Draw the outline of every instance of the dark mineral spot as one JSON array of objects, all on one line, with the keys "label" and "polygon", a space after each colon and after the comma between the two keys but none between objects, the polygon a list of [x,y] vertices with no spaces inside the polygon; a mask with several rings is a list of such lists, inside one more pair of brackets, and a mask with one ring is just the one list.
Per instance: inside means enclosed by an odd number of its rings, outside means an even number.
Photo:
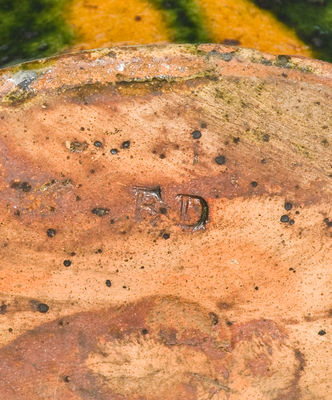
[{"label": "dark mineral spot", "polygon": [[279,55],[276,57],[275,64],[280,67],[289,68],[289,63],[291,60],[291,56],[285,55]]},{"label": "dark mineral spot", "polygon": [[263,141],[268,142],[269,142],[270,138],[268,134],[264,134],[263,137]]},{"label": "dark mineral spot", "polygon": [[107,287],[111,287],[111,280],[107,279],[105,282],[105,283]]},{"label": "dark mineral spot", "polygon": [[112,155],[116,155],[118,152],[119,151],[115,148],[114,148],[110,150],[110,152]]},{"label": "dark mineral spot", "polygon": [[238,137],[233,137],[233,141],[236,145],[237,144],[240,142],[240,138]]},{"label": "dark mineral spot", "polygon": [[129,149],[130,147],[130,141],[128,140],[126,141],[124,141],[121,146],[122,149]]},{"label": "dark mineral spot", "polygon": [[141,21],[142,19],[142,17],[138,15],[136,16],[135,17],[135,21]]},{"label": "dark mineral spot", "polygon": [[295,220],[294,219],[290,219],[289,222],[290,225],[294,225],[295,224]]},{"label": "dark mineral spot", "polygon": [[207,128],[207,123],[205,122],[201,122],[200,127],[201,125],[202,130],[203,129]]},{"label": "dark mineral spot", "polygon": [[7,309],[7,305],[3,303],[0,307],[0,315],[2,315],[6,313]]},{"label": "dark mineral spot", "polygon": [[260,289],[259,288],[258,286],[254,286],[256,287],[254,288],[256,291]]},{"label": "dark mineral spot", "polygon": [[66,383],[69,383],[70,381],[70,377],[68,376],[66,376],[63,378]]},{"label": "dark mineral spot", "polygon": [[167,213],[167,209],[164,207],[160,207],[159,211],[160,211],[161,214],[166,215]]},{"label": "dark mineral spot", "polygon": [[321,143],[322,143],[324,147],[328,147],[329,145],[329,143],[327,139],[326,138],[322,140]]},{"label": "dark mineral spot", "polygon": [[166,240],[170,238],[170,234],[169,233],[164,233],[162,236],[164,237],[162,238]]},{"label": "dark mineral spot", "polygon": [[193,139],[197,139],[201,138],[201,132],[198,130],[196,130],[192,132],[192,135]]},{"label": "dark mineral spot", "polygon": [[228,321],[227,320],[226,325],[230,327],[231,326],[234,324],[230,321]]},{"label": "dark mineral spot", "polygon": [[30,192],[32,188],[30,184],[29,183],[24,181],[25,182],[17,181],[13,181],[10,186],[12,188],[16,190],[20,190],[24,192]]},{"label": "dark mineral spot", "polygon": [[327,227],[332,227],[332,220],[329,220],[329,218],[324,218],[324,220],[323,220]]},{"label": "dark mineral spot", "polygon": [[326,331],[322,329],[322,331],[321,329],[318,333],[318,335],[323,336],[326,334]]},{"label": "dark mineral spot", "polygon": [[284,207],[287,211],[291,210],[292,208],[292,203],[288,202],[285,202]]},{"label": "dark mineral spot", "polygon": [[56,230],[52,228],[48,228],[50,229],[47,229],[47,236],[51,238],[53,238],[56,234]]},{"label": "dark mineral spot", "polygon": [[163,152],[161,155],[160,153],[160,158],[163,159],[167,158],[166,157],[166,156]]},{"label": "dark mineral spot", "polygon": [[289,218],[288,215],[282,215],[280,219],[280,220],[282,223],[286,223],[289,222]]},{"label": "dark mineral spot", "polygon": [[108,214],[110,210],[107,208],[95,208],[91,210],[92,213],[100,217],[102,217]]},{"label": "dark mineral spot", "polygon": [[101,142],[97,140],[97,141],[94,142],[94,146],[98,148],[101,148],[102,146],[102,142]]},{"label": "dark mineral spot", "polygon": [[148,330],[144,328],[143,328],[141,332],[143,334],[141,335],[145,335],[148,334]]},{"label": "dark mineral spot", "polygon": [[41,313],[47,313],[49,309],[49,306],[47,304],[43,303],[39,303],[37,307],[37,310]]},{"label": "dark mineral spot", "polygon": [[225,164],[226,160],[226,157],[222,155],[220,155],[215,158],[215,162],[219,165],[221,165]]},{"label": "dark mineral spot", "polygon": [[209,315],[209,317],[211,321],[212,325],[217,325],[219,321],[219,319],[217,315],[213,312],[210,312]]},{"label": "dark mineral spot", "polygon": [[72,263],[71,260],[67,259],[63,261],[63,263],[65,267],[69,267]]},{"label": "dark mineral spot", "polygon": [[253,187],[257,187],[258,185],[259,184],[255,181],[253,181],[249,184]]}]

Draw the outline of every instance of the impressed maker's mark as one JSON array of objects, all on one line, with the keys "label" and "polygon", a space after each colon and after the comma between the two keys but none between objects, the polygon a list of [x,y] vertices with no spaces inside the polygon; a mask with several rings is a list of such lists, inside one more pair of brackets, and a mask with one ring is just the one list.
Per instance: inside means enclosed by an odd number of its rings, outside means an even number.
[{"label": "impressed maker's mark", "polygon": [[[209,209],[207,201],[201,196],[186,194],[178,194],[175,198],[177,201],[177,207],[176,212],[179,226],[183,229],[189,229],[194,231],[205,229],[209,216]],[[162,199],[162,190],[160,186],[156,186],[154,187],[134,187],[134,192],[136,196],[136,218],[139,222],[147,215],[153,217],[151,223],[154,224],[156,223],[161,214],[165,214],[173,209]]]}]

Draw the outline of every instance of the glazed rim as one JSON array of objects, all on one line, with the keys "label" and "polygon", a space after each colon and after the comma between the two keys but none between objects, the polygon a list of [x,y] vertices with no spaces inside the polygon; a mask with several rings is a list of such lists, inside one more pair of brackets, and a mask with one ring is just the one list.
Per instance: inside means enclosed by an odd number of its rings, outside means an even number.
[{"label": "glazed rim", "polygon": [[79,86],[96,84],[105,85],[128,82],[146,82],[154,80],[166,81],[186,80],[201,77],[209,77],[213,79],[218,75],[243,77],[252,76],[259,78],[270,77],[281,77],[296,81],[303,81],[332,86],[332,67],[329,63],[304,57],[283,55],[276,56],[259,52],[255,50],[223,45],[212,44],[190,45],[173,45],[157,45],[120,47],[92,50],[76,53],[64,54],[59,56],[23,63],[0,71],[0,97],[2,105],[11,105],[20,104],[37,95],[56,93],[62,92]]}]

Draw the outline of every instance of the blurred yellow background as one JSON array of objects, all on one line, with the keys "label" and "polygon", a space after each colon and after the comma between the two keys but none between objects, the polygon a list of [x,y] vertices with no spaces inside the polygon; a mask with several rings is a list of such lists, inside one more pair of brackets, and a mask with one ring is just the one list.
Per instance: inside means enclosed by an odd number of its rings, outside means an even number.
[{"label": "blurred yellow background", "polygon": [[[66,11],[66,19],[73,26],[78,38],[75,48],[82,49],[87,49],[110,46],[116,44],[139,44],[169,42],[173,42],[173,33],[167,22],[167,16],[164,11],[153,6],[153,2],[145,0],[90,0],[73,0]],[[197,7],[202,17],[203,28],[209,33],[211,41],[218,43],[227,42],[239,44],[245,47],[255,48],[262,51],[278,54],[288,54],[312,56],[310,48],[297,37],[294,30],[279,22],[269,11],[261,9],[248,0],[196,0]]]}]

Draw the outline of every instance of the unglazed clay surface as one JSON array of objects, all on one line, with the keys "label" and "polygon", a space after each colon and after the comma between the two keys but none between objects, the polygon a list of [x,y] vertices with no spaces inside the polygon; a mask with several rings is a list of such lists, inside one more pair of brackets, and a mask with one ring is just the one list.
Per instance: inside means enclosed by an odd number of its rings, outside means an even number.
[{"label": "unglazed clay surface", "polygon": [[184,46],[170,45],[107,49],[67,55],[0,71],[0,399],[14,400],[331,400],[332,364],[331,360],[332,304],[331,296],[332,238],[332,65],[304,58],[266,55],[255,51],[216,45]]}]

